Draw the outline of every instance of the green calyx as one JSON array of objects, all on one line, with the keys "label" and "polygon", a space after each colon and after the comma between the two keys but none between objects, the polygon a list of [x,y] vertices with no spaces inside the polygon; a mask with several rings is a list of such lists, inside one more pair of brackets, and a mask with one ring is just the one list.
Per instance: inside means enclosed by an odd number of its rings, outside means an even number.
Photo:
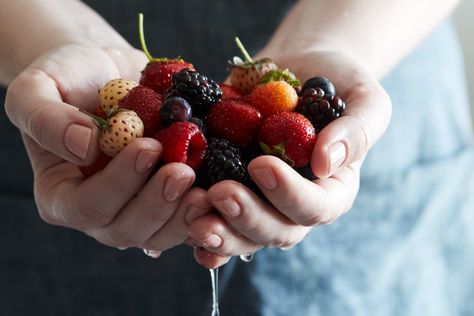
[{"label": "green calyx", "polygon": [[292,167],[295,165],[295,162],[286,154],[285,149],[285,143],[281,143],[275,146],[271,147],[266,144],[262,142],[258,142],[263,152],[268,155],[272,155],[278,157]]},{"label": "green calyx", "polygon": [[180,62],[184,63],[184,61],[181,57],[173,58],[174,59],[166,58],[154,58],[150,53],[147,47],[144,34],[144,17],[143,13],[139,13],[138,16],[138,22],[139,38],[142,50],[145,54],[149,60],[150,62],[154,62],[163,63],[172,61],[175,62]]},{"label": "green calyx", "polygon": [[261,78],[259,85],[264,85],[270,82],[279,81],[284,81],[291,85],[293,87],[299,87],[301,86],[301,82],[296,78],[296,76],[287,69],[281,70],[282,69],[277,69],[275,70],[270,70],[265,76]]},{"label": "green calyx", "polygon": [[107,114],[107,118],[104,118],[97,116],[82,109],[79,109],[79,111],[86,114],[92,118],[94,123],[102,130],[108,130],[110,129],[110,125],[108,121],[108,117],[109,118],[114,115],[115,115],[116,111],[112,114]]}]

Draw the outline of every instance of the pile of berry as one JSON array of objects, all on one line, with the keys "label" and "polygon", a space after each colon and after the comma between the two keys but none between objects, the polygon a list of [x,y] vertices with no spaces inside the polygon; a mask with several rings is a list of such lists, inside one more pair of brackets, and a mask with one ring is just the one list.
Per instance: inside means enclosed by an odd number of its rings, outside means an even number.
[{"label": "pile of berry", "polygon": [[100,104],[94,118],[101,130],[99,141],[103,154],[93,165],[79,168],[86,177],[100,170],[133,139],[140,137],[152,137],[161,142],[163,149],[161,164],[176,162],[185,163],[196,171],[198,185],[206,188],[222,180],[231,179],[253,187],[247,172],[247,165],[251,159],[261,155],[275,155],[297,170],[308,170],[313,148],[319,131],[332,121],[342,115],[346,104],[337,96],[334,85],[324,77],[313,77],[302,85],[288,69],[282,69],[268,58],[253,61],[237,38],[236,41],[244,56],[244,60],[235,56],[231,62],[229,84],[218,83],[196,71],[193,65],[181,59],[153,58],[148,52],[143,37],[143,19],[140,15],[140,36],[143,50],[150,60],[143,70],[139,83],[124,79],[111,80],[99,90]]}]

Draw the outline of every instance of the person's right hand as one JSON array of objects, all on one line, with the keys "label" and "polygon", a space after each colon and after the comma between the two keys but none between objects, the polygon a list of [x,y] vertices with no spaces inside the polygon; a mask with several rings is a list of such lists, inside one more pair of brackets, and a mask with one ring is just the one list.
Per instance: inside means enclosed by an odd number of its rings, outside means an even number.
[{"label": "person's right hand", "polygon": [[160,157],[162,147],[158,141],[148,138],[137,139],[131,143],[111,161],[104,170],[85,180],[76,165],[90,165],[100,153],[97,139],[98,130],[89,116],[80,112],[78,108],[93,112],[98,102],[97,90],[108,80],[118,78],[137,79],[147,60],[143,53],[130,47],[110,48],[69,44],[53,50],[39,58],[16,78],[8,88],[5,106],[9,118],[20,130],[33,167],[35,198],[41,218],[49,223],[81,230],[104,244],[119,248],[138,247],[153,250],[155,254],[181,243],[187,238],[187,227],[183,215],[191,208],[205,213],[211,208],[202,189],[190,189],[195,177],[193,170],[186,165],[174,163],[163,166],[154,176],[150,174]]}]

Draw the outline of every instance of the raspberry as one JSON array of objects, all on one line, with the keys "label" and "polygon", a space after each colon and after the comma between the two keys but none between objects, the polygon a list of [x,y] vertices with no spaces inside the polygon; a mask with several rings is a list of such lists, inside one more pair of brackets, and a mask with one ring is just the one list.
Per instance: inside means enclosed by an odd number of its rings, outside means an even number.
[{"label": "raspberry", "polygon": [[218,84],[205,76],[198,73],[198,72],[187,69],[183,69],[175,74],[172,79],[172,86],[167,94],[168,97],[173,96],[178,96],[184,98],[191,104],[192,110],[194,115],[201,118],[205,117],[211,105],[219,101],[222,97],[222,91]]},{"label": "raspberry", "polygon": [[234,180],[245,184],[249,183],[249,179],[245,164],[242,158],[240,150],[237,147],[227,140],[214,138],[208,138],[208,150],[205,164],[206,170],[206,174],[209,187],[216,183],[225,180]]},{"label": "raspberry", "polygon": [[309,88],[303,91],[303,95],[298,106],[297,105],[296,111],[304,115],[311,121],[317,132],[319,132],[327,125],[334,120],[342,115],[345,109],[345,102],[339,97],[325,94],[324,90],[320,88]]}]

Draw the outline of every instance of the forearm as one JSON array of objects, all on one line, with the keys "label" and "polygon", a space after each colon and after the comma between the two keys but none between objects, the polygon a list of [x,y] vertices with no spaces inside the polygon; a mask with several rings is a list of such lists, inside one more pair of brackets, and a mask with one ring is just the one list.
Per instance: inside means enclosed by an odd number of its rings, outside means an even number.
[{"label": "forearm", "polygon": [[0,0],[0,85],[7,85],[20,72],[41,54],[55,47],[69,43],[83,43],[87,45],[112,46],[124,46],[128,45],[98,14],[79,1],[75,0]]},{"label": "forearm", "polygon": [[448,16],[459,0],[390,0],[385,1],[373,0],[300,0],[282,23],[265,49],[265,53],[279,51],[304,50],[315,48],[326,50],[335,50],[344,51],[351,55],[377,77],[381,78],[405,56],[441,21]]}]

